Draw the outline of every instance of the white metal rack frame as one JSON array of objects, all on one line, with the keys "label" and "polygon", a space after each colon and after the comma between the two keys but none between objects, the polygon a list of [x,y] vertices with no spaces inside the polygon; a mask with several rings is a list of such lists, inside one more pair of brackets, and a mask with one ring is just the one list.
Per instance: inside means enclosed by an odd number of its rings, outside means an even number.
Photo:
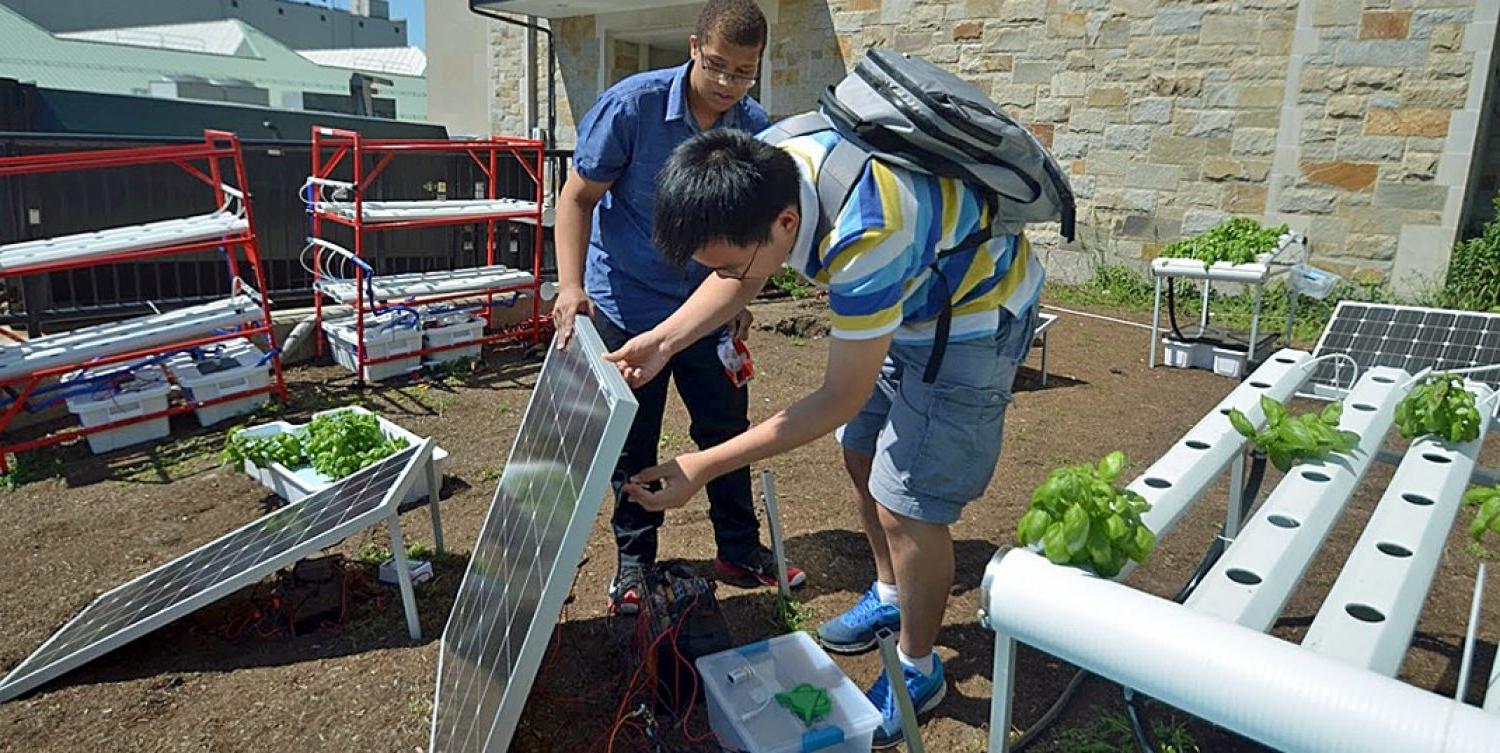
[{"label": "white metal rack frame", "polygon": [[[995,555],[983,576],[981,621],[996,632],[990,751],[1008,751],[1017,641],[1287,753],[1334,753],[1377,750],[1470,752],[1493,751],[1500,737],[1500,690],[1493,681],[1482,710],[1393,679],[1405,655],[1489,423],[1487,409],[1479,440],[1455,445],[1429,437],[1412,442],[1300,647],[1266,634],[1372,463],[1382,455],[1380,444],[1392,424],[1394,407],[1414,382],[1403,370],[1369,369],[1348,393],[1339,427],[1359,432],[1362,440],[1352,454],[1294,466],[1241,528],[1238,518],[1245,440],[1227,425],[1227,409],[1239,406],[1258,427],[1266,419],[1256,404],[1262,394],[1284,401],[1308,380],[1317,361],[1300,351],[1282,350],[1271,357],[1129,486],[1154,506],[1143,521],[1159,537],[1167,533],[1184,512],[1229,467],[1231,492],[1225,536],[1233,541],[1186,602],[1180,605],[1070,567],[1055,566],[1032,551],[1004,548]],[[1494,395],[1488,387],[1470,381],[1469,387],[1482,402]]]},{"label": "white metal rack frame", "polygon": [[[1254,297],[1250,329],[1248,337],[1247,366],[1256,363],[1261,308],[1265,285],[1275,275],[1278,264],[1290,254],[1297,254],[1300,261],[1305,261],[1308,254],[1308,240],[1301,232],[1283,234],[1274,250],[1260,255],[1256,262],[1235,265],[1220,261],[1210,265],[1194,259],[1164,257],[1153,259],[1151,266],[1154,288],[1150,346],[1147,362],[1152,369],[1156,366],[1158,352],[1161,347],[1161,310],[1163,289],[1168,280],[1174,278],[1203,280],[1199,330],[1208,326],[1210,303],[1210,293],[1214,282],[1245,284],[1252,288]],[[1298,294],[1288,285],[1288,320],[1283,342],[1290,346]]]}]

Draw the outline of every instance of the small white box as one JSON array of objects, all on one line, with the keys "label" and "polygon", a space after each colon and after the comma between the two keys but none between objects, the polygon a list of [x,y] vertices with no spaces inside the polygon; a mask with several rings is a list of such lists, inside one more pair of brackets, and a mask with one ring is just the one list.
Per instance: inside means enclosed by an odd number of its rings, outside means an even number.
[{"label": "small white box", "polygon": [[[865,753],[871,750],[874,732],[881,722],[881,714],[829,656],[804,631],[797,632],[699,658],[695,663],[705,687],[710,725],[722,748],[750,753],[800,753],[808,750],[823,753]],[[775,694],[791,690],[802,682],[827,691],[832,706],[828,714],[808,726],[774,700]]]},{"label": "small white box", "polygon": [[1219,375],[1237,379],[1243,378],[1247,371],[1247,354],[1237,350],[1215,346],[1212,350],[1213,366],[1213,372]]},{"label": "small white box", "polygon": [[[416,559],[408,559],[407,564],[413,585],[420,584],[433,578],[433,570],[429,561]],[[384,560],[378,567],[378,580],[383,583],[394,585],[398,583],[397,572],[393,558]]]},{"label": "small white box", "polygon": [[1212,346],[1202,343],[1178,341],[1171,337],[1163,337],[1164,361],[1169,366],[1179,368],[1197,368],[1211,371],[1213,367],[1213,350]]},{"label": "small white box", "polygon": [[[455,312],[424,319],[422,334],[422,348],[427,349],[452,345],[477,340],[483,336],[485,322],[483,318],[471,315],[467,312]],[[464,347],[456,347],[423,356],[423,363],[430,364],[450,363],[465,358],[479,358],[482,347],[478,342],[472,345]]]},{"label": "small white box", "polygon": [[[270,364],[262,363],[263,353],[247,339],[240,338],[190,352],[180,353],[167,361],[166,368],[171,377],[182,389],[186,400],[193,401],[207,401],[269,386],[271,381]],[[206,427],[228,418],[250,413],[269,400],[269,393],[264,392],[253,396],[196,409],[195,413],[201,425]]]},{"label": "small white box", "polygon": [[[405,311],[365,317],[364,341],[367,360],[379,359],[413,352],[413,356],[366,366],[363,375],[365,380],[378,381],[414,372],[421,368],[421,358],[414,354],[421,349],[423,339],[421,330],[411,313]],[[336,362],[352,373],[358,373],[356,350],[358,343],[357,331],[352,316],[344,319],[325,321],[322,326],[327,337]]]},{"label": "small white box", "polygon": [[[73,384],[73,389],[85,389],[83,380],[88,379],[96,388],[66,398],[67,410],[78,415],[82,426],[90,428],[167,410],[171,387],[161,368],[156,366],[143,366],[126,375],[124,368],[94,373],[84,370],[71,372],[60,379],[63,384]],[[164,416],[113,429],[87,435],[88,443],[93,454],[103,454],[117,449],[166,437],[170,434],[169,418]]]}]

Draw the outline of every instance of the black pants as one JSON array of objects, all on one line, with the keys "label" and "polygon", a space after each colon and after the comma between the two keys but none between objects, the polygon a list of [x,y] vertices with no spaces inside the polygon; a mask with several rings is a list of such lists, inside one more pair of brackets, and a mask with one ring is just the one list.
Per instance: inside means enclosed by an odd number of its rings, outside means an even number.
[{"label": "black pants", "polygon": [[[658,464],[658,449],[669,379],[673,380],[690,416],[690,436],[700,449],[715,446],[748,430],[748,389],[734,387],[717,355],[717,332],[680,351],[654,380],[633,392],[640,403],[611,482],[617,499],[612,519],[620,563],[648,565],[655,561],[658,543],[657,531],[664,521],[664,513],[647,511],[621,492],[623,482],[631,475]],[[706,488],[718,557],[741,562],[759,546],[759,531],[751,489],[749,467],[743,467],[709,482]],[[617,350],[633,336],[600,314],[592,320],[606,347]]]}]

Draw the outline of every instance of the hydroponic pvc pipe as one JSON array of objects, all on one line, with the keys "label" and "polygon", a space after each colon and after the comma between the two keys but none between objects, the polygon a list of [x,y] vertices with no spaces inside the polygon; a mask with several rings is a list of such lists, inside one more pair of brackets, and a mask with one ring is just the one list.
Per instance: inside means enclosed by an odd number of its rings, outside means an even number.
[{"label": "hydroponic pvc pipe", "polygon": [[995,694],[1005,718],[991,717],[991,753],[1005,752],[1014,641],[1019,641],[1285,753],[1368,753],[1375,750],[1408,753],[1494,753],[1500,737],[1500,718],[1390,678],[1324,657],[1289,643],[1075,569],[1056,566],[1034,553],[1019,548],[997,552],[986,570],[983,598],[988,623],[997,633]]},{"label": "hydroponic pvc pipe", "polygon": [[1298,464],[1289,471],[1186,602],[1194,610],[1264,632],[1273,624],[1375,457],[1392,422],[1396,404],[1405,393],[1400,388],[1408,375],[1399,369],[1380,367],[1366,371],[1349,395],[1338,427],[1359,433],[1360,440],[1353,453],[1332,455],[1327,460]]},{"label": "hydroponic pvc pipe", "polygon": [[[1301,644],[1323,655],[1394,677],[1404,660],[1449,534],[1459,510],[1491,419],[1488,411],[1481,411],[1479,436],[1466,443],[1449,443],[1430,435],[1415,439],[1403,458]],[[1481,402],[1493,393],[1487,386],[1471,382],[1468,386]]]}]

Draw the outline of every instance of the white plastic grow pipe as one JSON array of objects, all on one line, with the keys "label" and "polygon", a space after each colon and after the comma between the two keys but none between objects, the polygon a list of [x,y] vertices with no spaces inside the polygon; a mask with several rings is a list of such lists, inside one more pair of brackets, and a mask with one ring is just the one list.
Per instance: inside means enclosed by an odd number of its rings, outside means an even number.
[{"label": "white plastic grow pipe", "polygon": [[1009,703],[1015,642],[1022,642],[1285,753],[1368,753],[1375,750],[1408,753],[1493,753],[1500,738],[1500,718],[1404,683],[1309,652],[1285,641],[1192,611],[1171,602],[1070,568],[1058,567],[1030,551],[1013,549],[999,551],[986,569],[984,600],[990,625],[997,631],[996,663],[995,700],[1005,718],[991,717],[991,753],[1008,751]]},{"label": "white plastic grow pipe", "polygon": [[1326,460],[1293,466],[1186,602],[1191,609],[1265,632],[1275,621],[1375,457],[1392,422],[1395,407],[1404,393],[1398,389],[1407,372],[1380,366],[1367,371],[1349,395],[1339,428],[1359,433],[1360,442],[1351,455],[1335,455]]},{"label": "white plastic grow pipe", "polygon": [[[1479,436],[1473,441],[1451,444],[1430,435],[1414,440],[1393,476],[1302,642],[1303,646],[1329,657],[1394,677],[1404,660],[1446,543],[1474,468],[1491,417],[1481,412]],[[1470,383],[1468,387],[1479,399],[1487,399],[1492,390],[1482,384]]]},{"label": "white plastic grow pipe", "polygon": [[1251,422],[1260,427],[1266,420],[1258,400],[1264,395],[1281,402],[1292,396],[1311,373],[1298,367],[1311,357],[1304,351],[1282,350],[1272,356],[1190,429],[1154,463],[1126,487],[1151,503],[1151,509],[1141,517],[1147,528],[1160,537],[1173,527],[1180,518],[1223,473],[1232,461],[1240,455],[1246,441],[1230,424],[1228,414],[1231,409],[1240,409]]}]

